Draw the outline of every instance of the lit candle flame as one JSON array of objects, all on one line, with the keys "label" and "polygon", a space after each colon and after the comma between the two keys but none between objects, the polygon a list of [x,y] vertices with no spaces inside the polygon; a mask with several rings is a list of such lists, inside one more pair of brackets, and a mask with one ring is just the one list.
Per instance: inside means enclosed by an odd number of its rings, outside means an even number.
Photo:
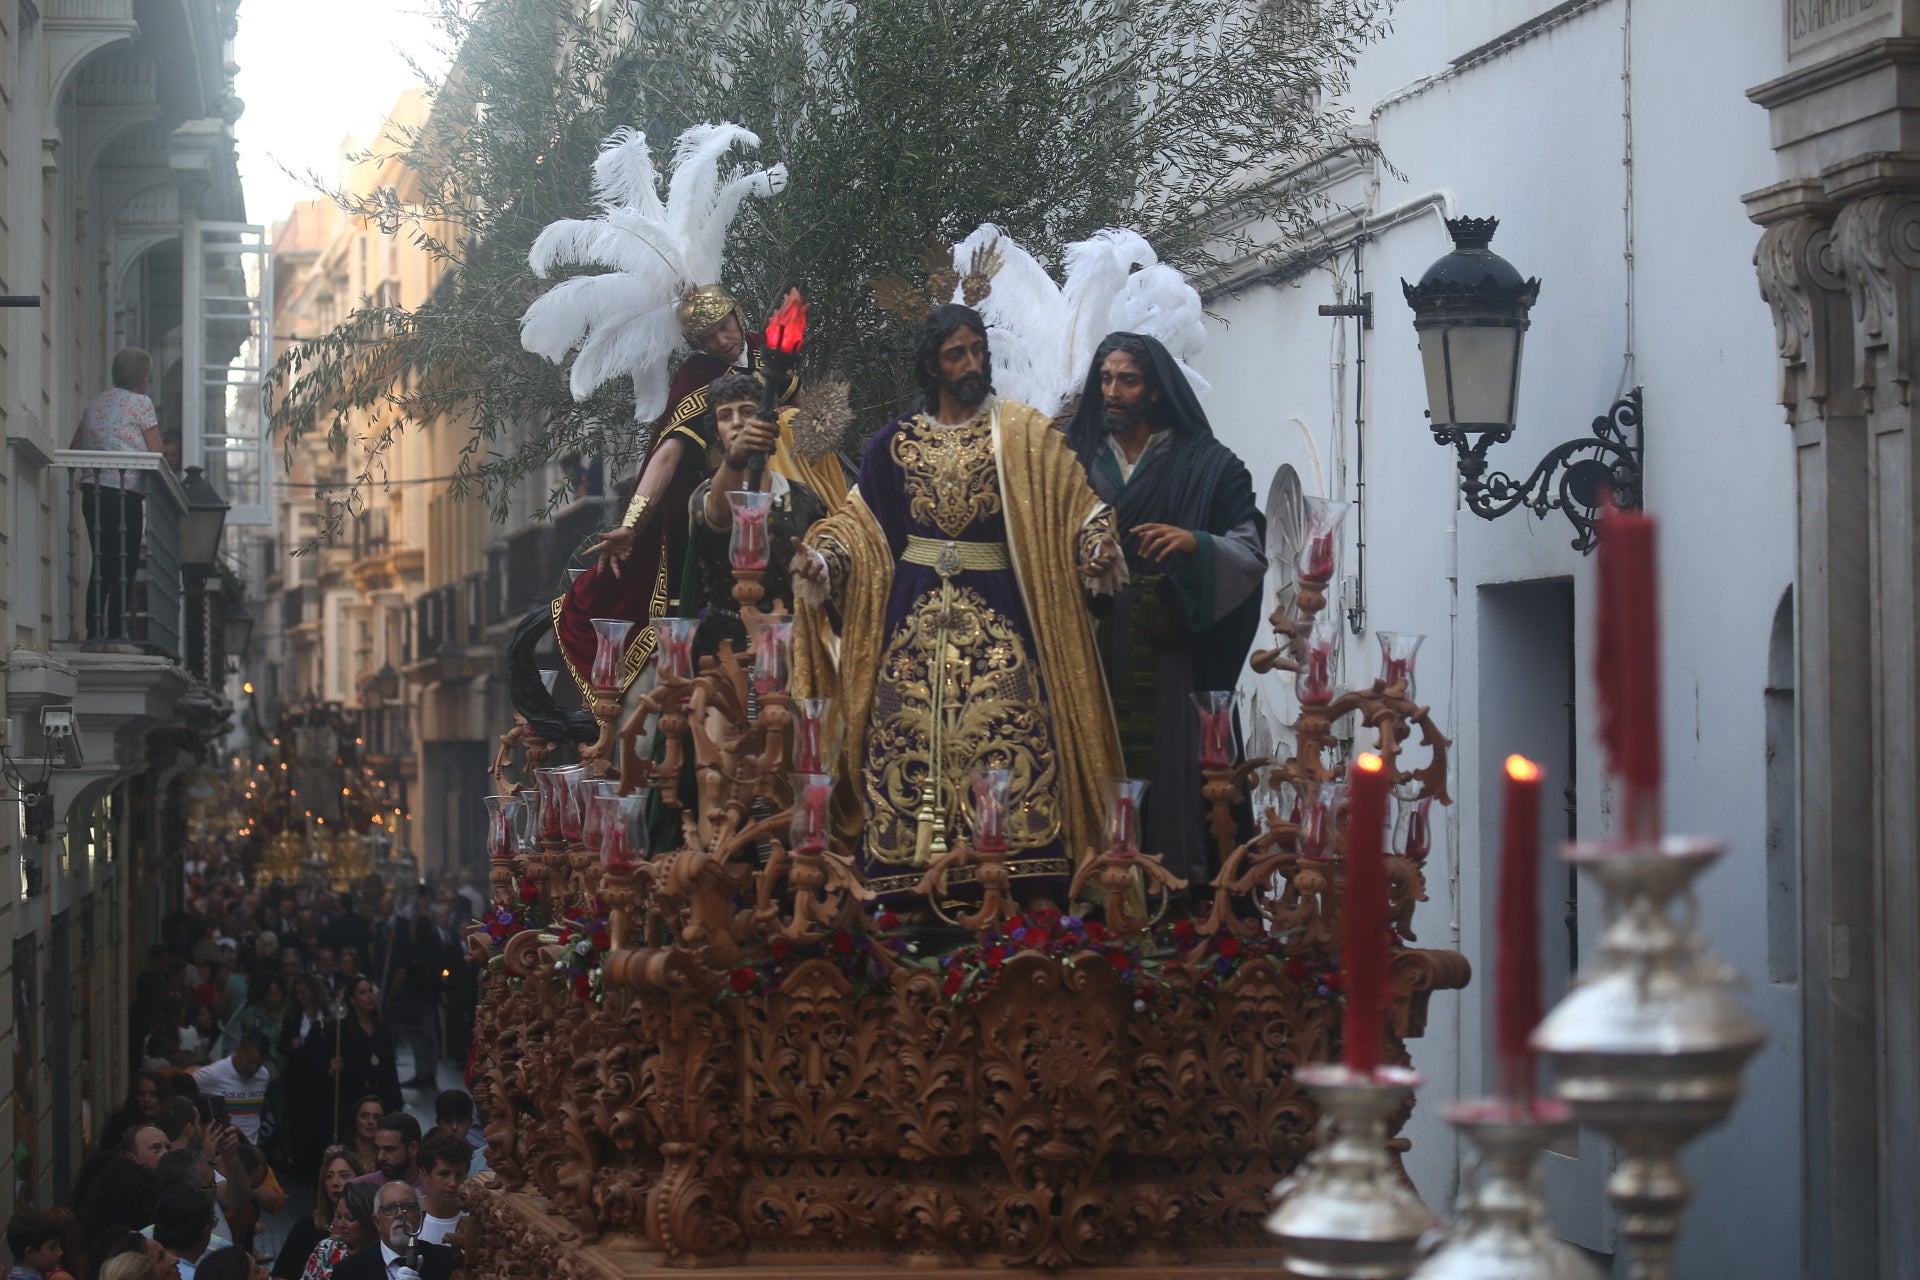
[{"label": "lit candle flame", "polygon": [[1371,752],[1361,753],[1354,766],[1359,770],[1370,774],[1380,772],[1384,767],[1384,760],[1379,754]]},{"label": "lit candle flame", "polygon": [[1508,756],[1505,762],[1505,771],[1508,776],[1519,782],[1532,782],[1540,779],[1541,773],[1539,765],[1519,754],[1513,754]]}]

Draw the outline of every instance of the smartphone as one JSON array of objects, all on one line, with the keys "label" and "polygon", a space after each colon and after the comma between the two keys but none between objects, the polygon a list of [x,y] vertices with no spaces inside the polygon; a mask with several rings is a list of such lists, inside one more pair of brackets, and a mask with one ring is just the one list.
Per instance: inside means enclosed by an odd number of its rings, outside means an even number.
[{"label": "smartphone", "polygon": [[230,1117],[226,1099],[218,1096],[212,1096],[205,1099],[210,1107],[212,1121],[218,1125],[224,1126],[230,1124]]}]

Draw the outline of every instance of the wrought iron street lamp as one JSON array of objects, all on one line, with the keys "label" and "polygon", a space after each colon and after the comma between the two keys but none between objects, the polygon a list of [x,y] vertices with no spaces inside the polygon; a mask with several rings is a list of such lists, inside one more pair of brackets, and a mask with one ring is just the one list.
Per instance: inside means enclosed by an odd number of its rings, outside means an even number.
[{"label": "wrought iron street lamp", "polygon": [[218,549],[229,505],[206,478],[200,467],[188,467],[181,482],[186,500],[186,510],[179,524],[179,558],[183,567],[210,572],[217,559]]},{"label": "wrought iron street lamp", "polygon": [[1592,423],[1591,435],[1557,445],[1523,481],[1489,468],[1487,456],[1492,445],[1510,440],[1515,426],[1524,337],[1541,282],[1526,277],[1489,247],[1499,220],[1464,218],[1445,221],[1455,248],[1428,268],[1417,285],[1401,281],[1418,336],[1427,391],[1429,425],[1437,442],[1456,449],[1462,494],[1473,513],[1489,521],[1524,505],[1542,519],[1550,510],[1561,510],[1575,527],[1574,549],[1586,554],[1595,543],[1594,522],[1609,493],[1617,506],[1636,507],[1641,503],[1641,389],[1636,387]]},{"label": "wrought iron street lamp", "polygon": [[226,656],[233,658],[244,664],[255,623],[254,615],[244,599],[236,599],[224,610],[223,625],[223,637]]}]

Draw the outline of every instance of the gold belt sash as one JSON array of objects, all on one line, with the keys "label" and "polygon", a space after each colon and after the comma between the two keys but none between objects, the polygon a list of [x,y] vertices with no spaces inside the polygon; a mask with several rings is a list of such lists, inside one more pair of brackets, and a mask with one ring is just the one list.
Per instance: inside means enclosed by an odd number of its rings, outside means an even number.
[{"label": "gold belt sash", "polygon": [[965,571],[998,571],[1011,569],[1012,561],[1008,545],[1003,542],[944,540],[909,534],[902,559],[907,563],[935,568],[943,578]]}]

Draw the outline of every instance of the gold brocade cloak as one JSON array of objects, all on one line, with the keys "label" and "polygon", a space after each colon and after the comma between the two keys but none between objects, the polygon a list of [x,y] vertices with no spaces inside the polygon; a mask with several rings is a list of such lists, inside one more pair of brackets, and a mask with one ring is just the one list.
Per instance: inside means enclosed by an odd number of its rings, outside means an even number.
[{"label": "gold brocade cloak", "polygon": [[[1071,861],[1099,843],[1102,821],[1101,778],[1124,776],[1118,735],[1088,613],[1078,561],[1082,529],[1106,507],[1089,486],[1077,457],[1045,416],[1026,406],[1002,399],[994,412],[994,453],[1013,568],[1034,638],[1053,715],[1066,853]],[[846,578],[838,587],[842,627],[836,636],[825,607],[798,603],[793,648],[793,696],[834,696],[842,730],[834,818],[843,835],[857,837],[862,820],[857,794],[883,649],[887,606],[895,563],[882,528],[855,488],[846,502],[808,534],[831,536],[847,554]]]}]

